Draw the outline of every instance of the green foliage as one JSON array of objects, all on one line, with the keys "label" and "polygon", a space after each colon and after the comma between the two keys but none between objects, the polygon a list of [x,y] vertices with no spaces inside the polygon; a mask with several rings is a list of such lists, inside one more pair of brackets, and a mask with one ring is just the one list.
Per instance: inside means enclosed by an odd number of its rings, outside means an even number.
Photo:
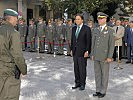
[{"label": "green foliage", "polygon": [[[87,11],[87,12],[91,13],[96,10],[98,9],[100,11],[104,11],[108,9],[108,6],[106,6],[110,3],[115,3],[117,4],[125,2],[125,0],[45,0],[44,4],[48,6],[47,7],[48,9],[52,9],[54,11],[59,11],[63,13],[64,11],[65,13],[65,9],[67,9],[67,13],[71,14],[75,15],[73,14],[79,13],[83,11]],[[133,0],[126,0],[132,3],[133,5]]]}]

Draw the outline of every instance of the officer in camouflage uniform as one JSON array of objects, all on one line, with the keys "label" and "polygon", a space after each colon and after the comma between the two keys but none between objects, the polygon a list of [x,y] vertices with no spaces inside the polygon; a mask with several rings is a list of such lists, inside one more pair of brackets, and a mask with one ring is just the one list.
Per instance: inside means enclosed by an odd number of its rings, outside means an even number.
[{"label": "officer in camouflage uniform", "polygon": [[20,37],[22,44],[22,50],[25,51],[25,46],[26,38],[27,30],[27,26],[24,22],[26,21],[22,18],[20,20],[19,18],[18,31],[20,33]]},{"label": "officer in camouflage uniform", "polygon": [[17,66],[23,75],[27,74],[27,66],[25,62],[24,58],[22,54],[20,42],[20,34],[14,28],[14,27],[17,23],[17,19],[18,13],[15,11],[11,9],[8,9],[4,10],[4,17],[6,21],[0,28],[0,100],[19,100],[20,91],[20,87],[21,81],[20,79],[16,79],[15,76],[14,72],[15,70],[15,65]]},{"label": "officer in camouflage uniform", "polygon": [[68,19],[66,27],[66,36],[65,36],[67,44],[68,44],[67,47],[67,55],[70,56],[70,46],[71,42],[72,30],[73,24],[72,23],[72,19]]},{"label": "officer in camouflage uniform", "polygon": [[63,25],[61,20],[59,18],[56,26],[56,30],[55,28],[56,32],[56,36],[58,45],[58,51],[57,55],[63,55],[63,49],[64,45],[63,45],[65,37],[65,29],[64,25]]},{"label": "officer in camouflage uniform", "polygon": [[46,31],[46,36],[48,44],[48,54],[53,54],[54,52],[54,39],[55,29],[53,25],[49,19]]},{"label": "officer in camouflage uniform", "polygon": [[40,40],[39,45],[39,50],[40,52],[44,52],[45,48],[45,41],[44,43],[45,39],[46,26],[44,22],[43,23],[43,18],[41,17],[39,17],[37,27],[37,36],[39,39]]},{"label": "officer in camouflage uniform", "polygon": [[35,41],[36,29],[36,25],[34,25],[34,20],[32,19],[29,20],[28,34],[30,45],[30,49],[31,53],[33,51],[35,51]]},{"label": "officer in camouflage uniform", "polygon": [[109,63],[112,62],[112,58],[115,45],[114,35],[112,34],[115,34],[114,30],[106,24],[107,16],[105,13],[101,12],[100,12],[96,15],[98,15],[98,19],[99,27],[94,28],[93,32],[92,33],[92,50],[91,54],[92,56],[92,60],[94,60],[94,65],[95,77],[96,89],[96,93],[92,95],[94,96],[98,96],[100,98],[104,97],[106,94],[107,86],[108,86],[109,70]]}]

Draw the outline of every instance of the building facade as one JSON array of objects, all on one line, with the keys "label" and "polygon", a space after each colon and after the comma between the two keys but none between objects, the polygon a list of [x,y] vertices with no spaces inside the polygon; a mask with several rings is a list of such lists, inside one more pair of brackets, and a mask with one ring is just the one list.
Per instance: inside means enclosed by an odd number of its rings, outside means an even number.
[{"label": "building facade", "polygon": [[32,18],[38,18],[39,16],[39,12],[42,5],[42,0],[0,0],[0,16],[3,16],[3,10],[9,8],[16,10],[19,14],[19,18],[23,17],[26,21],[27,21]]}]

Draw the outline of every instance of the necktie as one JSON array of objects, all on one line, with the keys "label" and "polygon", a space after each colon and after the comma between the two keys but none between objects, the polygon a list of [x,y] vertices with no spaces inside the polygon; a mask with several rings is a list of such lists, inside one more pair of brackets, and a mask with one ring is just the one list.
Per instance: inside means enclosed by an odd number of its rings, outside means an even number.
[{"label": "necktie", "polygon": [[102,26],[100,26],[100,30],[102,33]]},{"label": "necktie", "polygon": [[77,39],[80,31],[80,27],[78,25],[77,30],[75,34],[75,35]]},{"label": "necktie", "polygon": [[116,29],[116,34],[118,30],[118,26]]}]

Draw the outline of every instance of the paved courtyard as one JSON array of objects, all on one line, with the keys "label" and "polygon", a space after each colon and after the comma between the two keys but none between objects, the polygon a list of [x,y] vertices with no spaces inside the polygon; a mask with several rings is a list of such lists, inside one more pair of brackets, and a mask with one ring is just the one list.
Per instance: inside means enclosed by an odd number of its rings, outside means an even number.
[{"label": "paved courtyard", "polygon": [[[95,91],[94,71],[93,63],[94,62],[89,59],[88,58],[87,75],[86,90],[82,91],[77,90],[79,89],[73,90],[70,88],[74,85],[74,81],[73,64],[72,57],[62,56],[57,56],[45,54],[41,54],[39,55],[36,53],[32,53],[24,52],[25,59],[28,66],[28,75],[26,76],[22,79],[20,100],[99,100],[98,98],[94,98],[92,95]],[[115,68],[117,66],[117,62],[112,62],[110,68],[110,73],[109,84],[107,94],[104,98],[100,99],[103,100],[133,100],[133,65],[131,64],[125,64],[125,60],[122,60],[122,63],[119,65],[124,68],[121,70],[114,70],[114,66]],[[38,56],[40,56],[43,58],[38,58]]]}]

